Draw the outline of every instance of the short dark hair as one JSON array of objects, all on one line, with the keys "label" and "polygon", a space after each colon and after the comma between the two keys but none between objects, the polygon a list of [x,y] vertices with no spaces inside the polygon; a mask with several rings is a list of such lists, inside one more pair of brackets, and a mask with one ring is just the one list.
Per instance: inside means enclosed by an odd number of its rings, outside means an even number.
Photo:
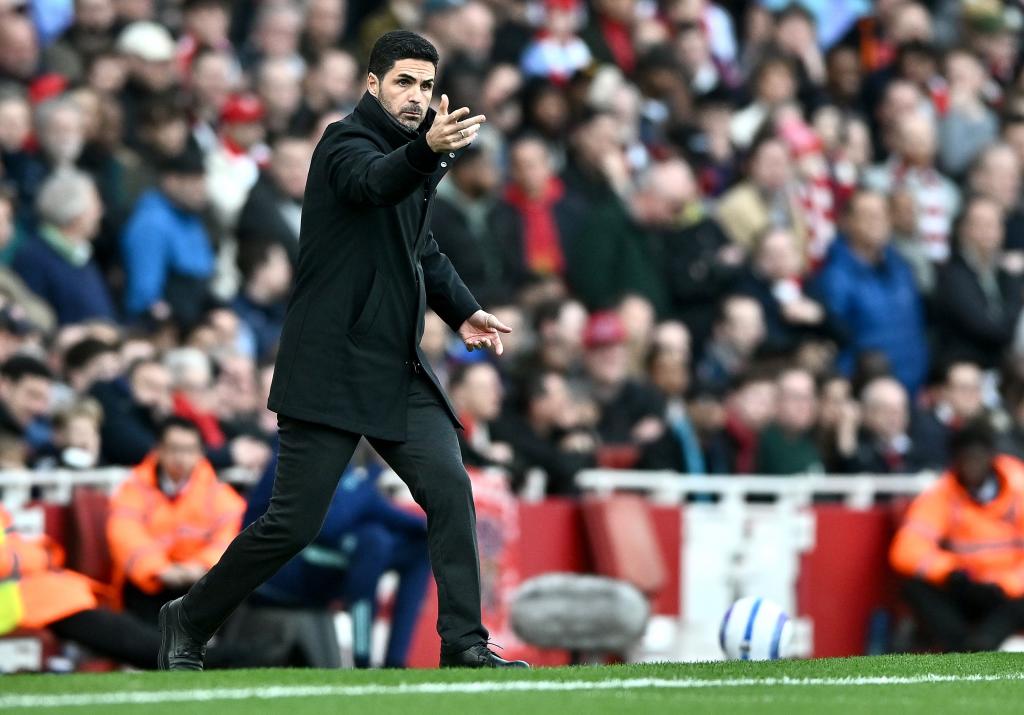
[{"label": "short dark hair", "polygon": [[258,239],[249,241],[240,242],[236,259],[237,266],[244,282],[250,280],[257,270],[268,262],[272,252],[276,249],[284,250],[283,246],[278,242],[267,239]]},{"label": "short dark hair", "polygon": [[996,450],[996,435],[989,421],[984,418],[974,418],[960,429],[953,432],[949,439],[949,453],[955,457],[972,448],[981,447],[992,451]]},{"label": "short dark hair", "polygon": [[93,337],[87,337],[70,346],[64,356],[64,368],[66,373],[83,368],[94,359],[101,355],[117,351],[117,347],[103,340]]},{"label": "short dark hair", "polygon": [[14,355],[6,360],[0,367],[0,376],[13,382],[19,382],[25,377],[36,377],[53,380],[53,373],[45,363],[33,357],[26,355]]},{"label": "short dark hair", "polygon": [[202,434],[198,425],[192,420],[179,416],[174,415],[166,418],[160,424],[158,433],[161,443],[171,429],[178,429],[188,431],[196,435],[202,444]]},{"label": "short dark hair", "polygon": [[397,61],[407,59],[428,61],[436,67],[439,62],[439,55],[437,49],[428,40],[413,32],[405,30],[395,30],[384,34],[379,37],[372,48],[368,63],[368,72],[374,74],[378,79],[382,79],[394,66]]}]

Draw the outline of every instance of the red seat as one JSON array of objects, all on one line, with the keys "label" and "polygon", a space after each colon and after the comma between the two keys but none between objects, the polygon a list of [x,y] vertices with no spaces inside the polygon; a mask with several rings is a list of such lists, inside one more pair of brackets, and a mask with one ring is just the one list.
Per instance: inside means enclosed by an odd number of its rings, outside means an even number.
[{"label": "red seat", "polygon": [[665,588],[668,578],[668,570],[659,543],[649,505],[642,497],[636,495],[618,494],[610,497],[584,500],[582,509],[585,527],[597,573],[629,582],[650,598]]},{"label": "red seat", "polygon": [[106,534],[106,524],[109,511],[109,497],[103,492],[93,487],[77,487],[74,493],[71,504],[71,515],[69,537],[66,546],[68,553],[68,567],[104,584],[110,584],[112,580],[112,562]]}]

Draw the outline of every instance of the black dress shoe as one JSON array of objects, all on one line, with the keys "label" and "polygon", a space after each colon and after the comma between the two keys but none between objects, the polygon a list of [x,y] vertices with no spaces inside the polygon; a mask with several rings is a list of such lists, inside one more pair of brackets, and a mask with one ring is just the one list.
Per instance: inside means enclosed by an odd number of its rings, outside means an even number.
[{"label": "black dress shoe", "polygon": [[206,641],[195,637],[184,627],[181,597],[162,605],[159,614],[159,627],[161,635],[161,641],[157,664],[158,670],[180,670],[203,671],[206,652]]},{"label": "black dress shoe", "polygon": [[486,643],[480,643],[460,652],[447,654],[442,652],[440,659],[440,668],[530,668],[529,664],[523,660],[511,661],[503,659],[489,649]]}]

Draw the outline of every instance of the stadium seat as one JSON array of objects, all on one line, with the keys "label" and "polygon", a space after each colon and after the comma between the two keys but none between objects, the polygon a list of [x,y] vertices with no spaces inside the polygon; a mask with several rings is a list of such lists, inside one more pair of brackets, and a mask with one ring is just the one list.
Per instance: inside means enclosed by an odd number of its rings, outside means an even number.
[{"label": "stadium seat", "polygon": [[80,487],[75,490],[71,504],[71,513],[70,536],[68,540],[68,566],[103,584],[112,583],[112,562],[106,535],[106,525],[109,507],[109,498],[105,493],[95,488],[87,487]]},{"label": "stadium seat", "polygon": [[582,506],[585,528],[597,573],[631,583],[650,599],[658,594],[667,583],[667,568],[659,544],[647,502],[641,496],[619,494],[606,498],[586,499]]}]

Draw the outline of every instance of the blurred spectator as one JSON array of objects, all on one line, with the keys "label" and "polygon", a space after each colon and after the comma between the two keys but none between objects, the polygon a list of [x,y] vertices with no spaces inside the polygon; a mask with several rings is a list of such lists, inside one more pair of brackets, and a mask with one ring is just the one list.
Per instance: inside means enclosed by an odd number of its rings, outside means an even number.
[{"label": "blurred spectator", "polygon": [[242,278],[242,286],[232,305],[233,310],[244,324],[247,331],[248,355],[262,361],[275,355],[284,321],[287,297],[290,290],[293,272],[285,248],[278,243],[254,241],[242,244],[239,248],[238,263]]},{"label": "blurred spectator", "polygon": [[760,433],[755,461],[755,469],[758,474],[777,475],[823,472],[824,468],[813,431],[817,418],[818,405],[817,390],[813,376],[804,369],[791,368],[782,372],[776,380],[778,400],[775,420]]},{"label": "blurred spectator", "polygon": [[348,0],[310,0],[306,6],[305,28],[302,38],[302,53],[308,61],[313,62],[335,49],[346,35],[347,23]]},{"label": "blurred spectator", "polygon": [[76,323],[95,318],[113,319],[115,315],[113,302],[92,253],[91,243],[99,228],[103,207],[93,181],[85,174],[70,168],[62,168],[49,177],[41,188],[37,200],[37,210],[41,222],[36,235],[22,244],[14,258],[13,267],[22,276],[29,288],[53,307],[61,324]]},{"label": "blurred spectator", "polygon": [[939,481],[916,498],[907,513],[891,547],[890,560],[895,571],[907,579],[904,594],[927,637],[944,651],[993,651],[1023,626],[1024,586],[1019,569],[1024,524],[1015,506],[1024,495],[1021,491],[1024,468],[1016,459],[996,453],[994,436],[986,425],[972,423],[956,434],[951,443],[952,465]]},{"label": "blurred spectator", "polygon": [[765,323],[760,303],[753,298],[741,295],[734,295],[724,298],[719,307],[711,338],[697,367],[696,376],[701,385],[716,391],[724,391],[734,379],[748,368],[751,360],[765,338]]},{"label": "blurred spectator", "polygon": [[64,354],[63,359],[64,376],[69,387],[78,395],[86,394],[95,383],[116,379],[121,373],[121,360],[117,346],[95,337],[89,336],[72,344]]},{"label": "blurred spectator", "polygon": [[201,158],[193,152],[188,151],[161,162],[159,187],[143,193],[126,225],[122,240],[125,274],[125,310],[132,318],[147,314],[155,318],[173,317],[180,325],[189,325],[197,321],[207,294],[207,282],[213,274],[214,258],[211,243],[199,213],[206,205],[205,171]]},{"label": "blurred spectator", "polygon": [[510,476],[515,476],[515,454],[509,444],[492,440],[491,425],[501,414],[503,389],[498,371],[489,362],[476,362],[459,365],[450,375],[448,385],[453,405],[465,429],[458,434],[465,465],[478,467],[495,466],[509,470]]},{"label": "blurred spectator", "polygon": [[961,176],[984,148],[998,138],[999,128],[997,117],[986,105],[987,76],[985,68],[979,58],[967,49],[952,50],[945,58],[949,105],[939,124],[939,151],[940,163],[944,170],[953,176]]},{"label": "blurred spectator", "polygon": [[644,174],[626,206],[614,198],[593,210],[573,235],[570,255],[570,285],[590,309],[608,308],[627,294],[640,294],[653,305],[656,315],[664,316],[676,307],[699,322],[700,313],[712,310],[726,266],[715,266],[723,270],[686,270],[687,263],[710,259],[719,264],[717,251],[726,241],[714,223],[705,219],[697,202],[696,188],[689,167],[680,161],[674,160],[654,165]]},{"label": "blurred spectator", "polygon": [[1024,283],[1020,274],[1010,274],[1001,264],[1004,239],[1003,210],[995,200],[984,196],[974,196],[967,201],[957,227],[958,248],[938,278],[935,297],[937,312],[938,341],[937,358],[943,361],[965,360],[977,363],[984,368],[993,368],[1000,364],[1003,353],[1012,343],[1024,299]]},{"label": "blurred spectator", "polygon": [[1009,260],[1004,260],[1004,267],[1018,274],[1024,271],[1024,209],[1021,204],[1021,162],[1013,148],[1007,143],[994,142],[980,152],[968,176],[968,187],[972,192],[985,195],[998,203],[1004,214],[1005,237],[1004,250]]},{"label": "blurred spectator", "polygon": [[140,21],[131,23],[121,31],[116,42],[116,49],[123,56],[127,71],[127,77],[120,96],[124,112],[124,122],[126,142],[129,146],[136,146],[138,138],[136,131],[141,106],[155,100],[173,101],[174,91],[180,79],[174,61],[176,51],[173,38],[166,28],[153,22]]},{"label": "blurred spectator", "polygon": [[706,434],[704,440],[709,472],[715,474],[736,474],[747,475],[755,473],[759,433],[774,420],[777,400],[777,384],[764,370],[752,369],[736,378],[725,400],[721,428]]},{"label": "blurred spectator", "polygon": [[793,190],[792,165],[786,148],[782,141],[768,134],[752,146],[749,153],[748,177],[724,194],[719,201],[717,214],[719,222],[732,241],[748,251],[752,249],[757,236],[770,227],[788,228],[801,237],[801,256],[804,250],[801,229],[802,225]]},{"label": "blurred spectator", "polygon": [[53,309],[46,300],[33,293],[17,273],[9,265],[27,238],[15,223],[14,192],[0,184],[0,292],[9,297],[23,311],[29,322],[48,332],[54,327],[56,320]]},{"label": "blurred spectator", "polygon": [[797,85],[797,67],[788,55],[777,53],[767,55],[755,66],[751,80],[753,96],[752,102],[733,116],[730,125],[730,132],[733,142],[741,149],[751,149],[752,154],[756,149],[756,139],[761,133],[762,128],[777,108],[796,99]]},{"label": "blurred spectator", "polygon": [[581,0],[546,0],[543,32],[524,49],[521,63],[524,74],[531,76],[544,76],[558,83],[565,83],[574,73],[590,64],[592,57],[590,48],[577,34],[581,28],[583,9]]},{"label": "blurred spectator", "polygon": [[511,204],[497,200],[500,172],[492,152],[469,145],[449,171],[448,179],[440,184],[432,215],[432,230],[440,248],[451,260],[463,281],[482,305],[491,306],[514,299],[519,289],[524,286],[528,278],[523,230],[524,218]]},{"label": "blurred spectator", "polygon": [[833,314],[847,337],[846,347],[840,355],[838,366],[846,374],[850,374],[859,355],[874,350],[886,354],[896,376],[912,394],[916,393],[927,372],[928,351],[924,333],[924,319],[922,303],[910,268],[890,244],[891,228],[885,196],[873,190],[859,190],[848,203],[844,237],[833,243],[826,262],[816,280],[816,288],[822,296],[825,308]]},{"label": "blurred spectator", "polygon": [[265,60],[260,66],[257,76],[256,89],[266,111],[266,115],[262,124],[270,137],[276,137],[292,129],[294,118],[300,107],[302,99],[302,81],[306,73],[285,59],[278,58]]},{"label": "blurred spectator", "polygon": [[7,80],[18,82],[27,82],[33,78],[40,66],[40,48],[36,32],[31,21],[26,15],[18,13],[6,13],[0,26],[0,81]]},{"label": "blurred spectator", "polygon": [[634,43],[634,32],[637,19],[637,0],[596,0],[588,23],[580,35],[593,53],[594,60],[601,63],[615,64],[627,74],[631,73],[635,69],[637,52]]},{"label": "blurred spectator", "polygon": [[101,452],[100,434],[103,417],[102,409],[97,401],[91,398],[85,398],[57,412],[53,418],[53,437],[51,445],[35,464],[36,470],[49,469],[90,469],[99,465]]},{"label": "blurred spectator", "polygon": [[259,7],[249,46],[243,49],[240,56],[243,66],[248,72],[268,59],[285,59],[301,74],[305,71],[305,62],[299,52],[302,27],[302,12],[298,6],[288,3],[263,3]]},{"label": "blurred spectator", "polygon": [[510,174],[511,180],[504,193],[504,200],[518,215],[522,225],[523,262],[530,272],[539,275],[563,275],[566,269],[562,229],[565,219],[560,220],[561,201],[565,191],[564,184],[554,173],[548,149],[539,138],[526,137],[517,141],[510,150]]},{"label": "blurred spectator", "polygon": [[43,62],[48,69],[65,77],[73,83],[84,79],[86,69],[97,55],[110,51],[114,45],[117,16],[114,0],[77,0],[74,4],[74,21],[54,43],[45,48],[43,52]]},{"label": "blurred spectator", "polygon": [[801,341],[812,339],[836,340],[839,336],[839,328],[831,323],[830,316],[811,287],[804,287],[801,256],[794,235],[786,229],[769,229],[758,240],[748,273],[738,285],[737,290],[753,297],[760,303],[765,323],[764,351],[777,354],[791,354]]},{"label": "blurred spectator", "polygon": [[185,0],[182,4],[182,33],[177,45],[177,58],[183,74],[187,74],[197,54],[203,49],[232,51],[232,46],[228,34],[231,4],[223,0]]},{"label": "blurred spectator", "polygon": [[662,437],[651,443],[644,451],[639,466],[650,469],[667,469],[687,474],[706,474],[708,470],[700,437],[689,414],[686,397],[689,386],[689,357],[687,353],[666,347],[654,347],[649,355],[647,365],[650,382],[658,391],[665,404],[663,418],[667,428]]},{"label": "blurred spectator", "polygon": [[147,623],[156,624],[160,607],[167,601],[183,594],[215,563],[240,529],[246,502],[230,487],[218,481],[211,465],[204,457],[199,429],[187,419],[170,418],[161,427],[158,447],[137,466],[130,477],[119,487],[111,499],[107,533],[114,563],[115,585],[122,589],[125,609]]},{"label": "blurred spectator", "polygon": [[920,468],[941,469],[948,465],[949,460],[948,445],[954,433],[965,425],[985,417],[984,389],[985,377],[979,365],[969,361],[955,361],[948,364],[942,376],[944,380],[933,395],[933,403],[919,413],[913,423],[912,435],[920,453]]},{"label": "blurred spectator", "polygon": [[914,197],[918,223],[918,233],[925,245],[927,254],[933,261],[942,262],[950,255],[950,234],[959,204],[959,193],[955,185],[935,168],[937,145],[936,129],[931,117],[919,112],[900,117],[896,122],[896,135],[893,156],[884,164],[873,168],[864,176],[865,184],[887,195],[904,188]]},{"label": "blurred spectator", "polygon": [[49,418],[51,410],[51,389],[53,382],[52,372],[45,364],[34,358],[26,355],[16,355],[7,359],[0,367],[0,430],[22,438],[29,447],[31,453],[40,448],[49,440]]},{"label": "blurred spectator", "polygon": [[577,471],[596,465],[594,453],[597,445],[595,437],[579,423],[570,392],[564,377],[556,372],[548,370],[532,373],[520,393],[520,405],[517,411],[507,410],[493,426],[491,432],[492,439],[506,443],[529,464],[543,469],[547,478],[547,494],[552,495],[568,495],[576,493],[574,478]]},{"label": "blurred spectator", "polygon": [[905,474],[928,468],[942,467],[934,462],[934,456],[922,451],[910,434],[910,409],[906,389],[894,378],[880,377],[872,380],[864,387],[860,405],[848,402],[841,410],[836,431],[836,470],[840,472],[862,474]]},{"label": "blurred spectator", "polygon": [[94,384],[90,392],[102,405],[104,416],[101,431],[102,461],[109,464],[122,465],[138,464],[156,444],[158,425],[172,413],[171,378],[168,370],[154,357],[139,359],[129,367],[124,376],[115,380]]},{"label": "blurred spectator", "polygon": [[206,178],[208,193],[208,201],[221,227],[228,229],[235,228],[239,213],[259,175],[260,165],[266,160],[267,149],[263,141],[266,131],[264,127],[265,108],[260,98],[249,93],[230,97],[221,109],[220,121],[221,131],[219,144],[205,159]]},{"label": "blurred spectator", "polygon": [[283,135],[274,140],[269,162],[249,192],[239,215],[236,232],[240,243],[273,241],[281,245],[287,252],[293,263],[297,262],[299,229],[303,196],[313,148],[305,138]]},{"label": "blurred spectator", "polygon": [[610,311],[596,313],[590,316],[583,335],[585,375],[584,392],[594,399],[600,409],[596,429],[603,442],[610,445],[629,444],[641,447],[661,438],[665,426],[661,419],[662,405],[657,393],[648,385],[630,378],[626,329],[618,314]]}]

